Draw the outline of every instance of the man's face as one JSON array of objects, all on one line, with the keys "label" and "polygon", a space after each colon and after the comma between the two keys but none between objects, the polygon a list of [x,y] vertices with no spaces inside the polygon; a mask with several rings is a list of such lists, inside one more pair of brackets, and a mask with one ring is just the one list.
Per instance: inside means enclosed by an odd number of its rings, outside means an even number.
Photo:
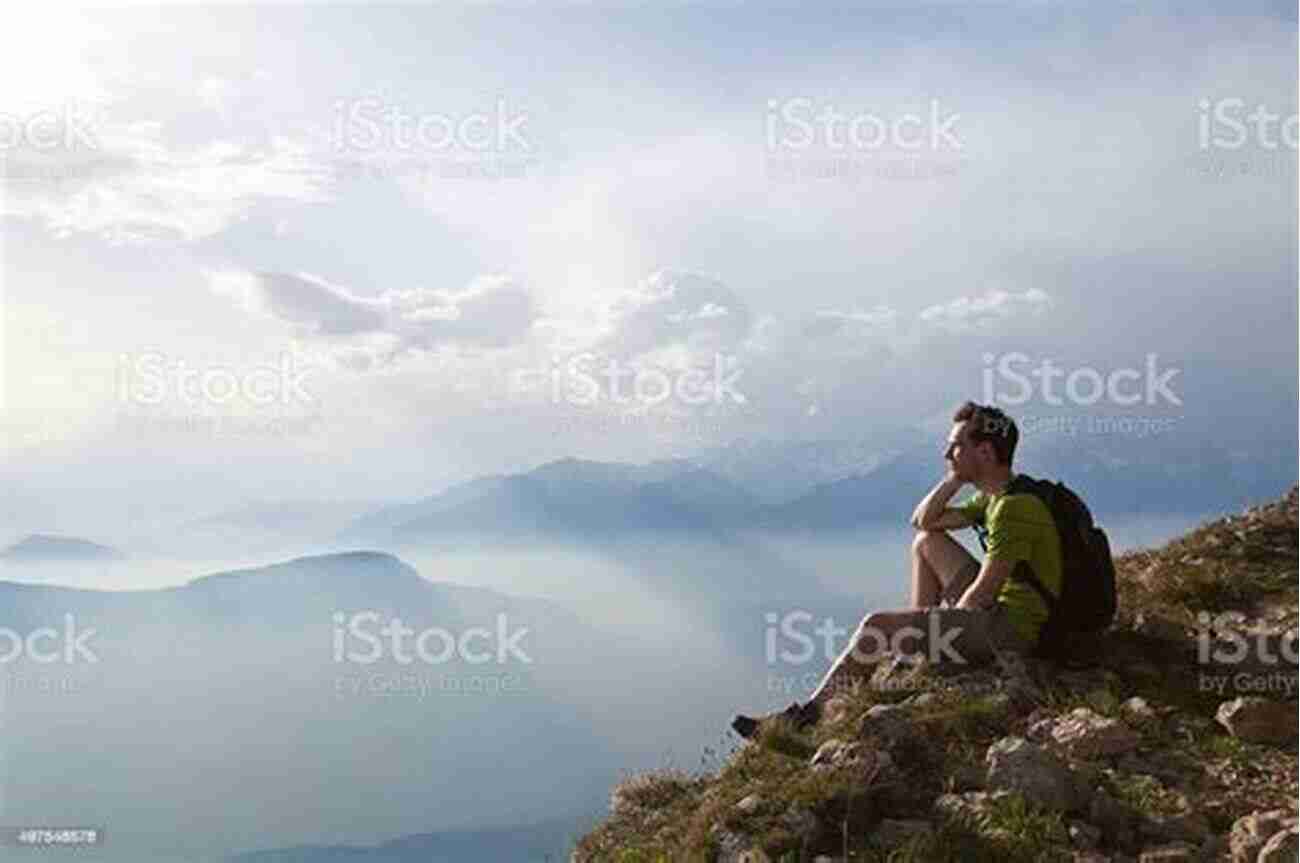
[{"label": "man's face", "polygon": [[979,462],[976,446],[969,438],[969,421],[963,421],[955,424],[950,432],[944,457],[952,473],[959,479],[969,482],[976,480]]}]

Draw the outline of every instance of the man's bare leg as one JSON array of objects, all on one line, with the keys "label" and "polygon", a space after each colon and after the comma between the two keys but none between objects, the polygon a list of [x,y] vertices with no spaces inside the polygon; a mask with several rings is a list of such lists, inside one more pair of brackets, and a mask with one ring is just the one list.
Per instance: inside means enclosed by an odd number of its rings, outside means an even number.
[{"label": "man's bare leg", "polygon": [[866,616],[861,622],[846,648],[832,665],[810,698],[809,703],[819,706],[840,691],[847,691],[869,677],[882,655],[892,642],[894,634],[903,627],[917,625],[917,616],[914,610],[891,612],[875,612]]},{"label": "man's bare leg", "polygon": [[929,608],[939,605],[940,597],[964,590],[967,584],[955,584],[954,580],[978,570],[978,563],[968,551],[945,531],[919,531],[913,540],[910,553],[912,578],[911,608]]}]

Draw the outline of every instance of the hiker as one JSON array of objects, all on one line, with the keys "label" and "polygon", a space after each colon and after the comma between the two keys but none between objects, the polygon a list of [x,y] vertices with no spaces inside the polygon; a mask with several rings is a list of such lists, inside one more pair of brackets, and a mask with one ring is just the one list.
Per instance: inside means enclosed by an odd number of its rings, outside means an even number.
[{"label": "hiker", "polygon": [[[911,547],[911,605],[907,609],[874,612],[866,616],[807,703],[793,704],[781,714],[801,728],[819,720],[824,703],[838,691],[858,686],[887,652],[923,656],[931,662],[987,663],[1000,651],[1033,652],[1049,610],[1040,588],[1059,598],[1062,584],[1061,545],[1053,515],[1040,497],[1019,489],[1008,491],[1016,477],[1011,465],[1019,436],[1016,424],[998,408],[967,402],[955,411],[944,455],[947,468],[944,478],[919,502],[910,520],[917,532]],[[975,526],[987,553],[982,565],[948,531]],[[757,732],[760,720],[742,715],[733,719],[732,728],[747,739]],[[975,486],[976,493],[957,507],[948,504],[966,483]],[[1039,588],[1020,577],[1024,566],[1039,580]]]}]

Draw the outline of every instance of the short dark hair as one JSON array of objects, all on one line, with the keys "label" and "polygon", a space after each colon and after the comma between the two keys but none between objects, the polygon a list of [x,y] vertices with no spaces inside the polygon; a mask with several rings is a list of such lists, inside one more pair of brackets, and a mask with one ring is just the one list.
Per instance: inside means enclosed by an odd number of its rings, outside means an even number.
[{"label": "short dark hair", "polygon": [[1011,466],[1019,436],[1015,422],[997,407],[981,405],[968,400],[956,410],[953,416],[953,423],[966,422],[970,439],[976,443],[987,442],[991,444],[999,462]]}]

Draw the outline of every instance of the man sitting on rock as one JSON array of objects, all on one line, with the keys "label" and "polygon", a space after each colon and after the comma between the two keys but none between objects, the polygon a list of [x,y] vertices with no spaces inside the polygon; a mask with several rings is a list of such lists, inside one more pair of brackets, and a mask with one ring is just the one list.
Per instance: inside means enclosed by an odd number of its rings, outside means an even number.
[{"label": "man sitting on rock", "polygon": [[[1060,542],[1051,513],[1039,498],[1029,493],[1007,493],[1013,478],[1012,461],[1019,434],[1015,423],[998,408],[966,402],[955,413],[945,452],[946,476],[919,502],[910,520],[917,533],[911,547],[911,606],[906,609],[867,614],[806,705],[793,704],[781,714],[800,728],[818,721],[824,703],[838,692],[855,689],[886,653],[924,656],[929,662],[989,663],[999,651],[1030,652],[1049,611],[1031,584],[1010,576],[1022,560],[1054,596],[1060,597],[1062,574]],[[971,526],[982,532],[987,556],[982,565],[947,532]],[[732,728],[746,739],[755,736],[761,720],[741,715],[732,720]],[[978,491],[958,507],[947,505],[968,482]]]}]

